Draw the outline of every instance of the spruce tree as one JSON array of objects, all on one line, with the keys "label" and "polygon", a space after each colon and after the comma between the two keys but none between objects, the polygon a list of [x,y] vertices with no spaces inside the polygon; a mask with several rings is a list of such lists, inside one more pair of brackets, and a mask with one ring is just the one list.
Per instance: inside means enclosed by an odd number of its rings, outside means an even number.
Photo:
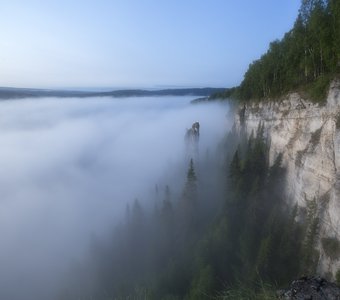
[{"label": "spruce tree", "polygon": [[194,167],[194,163],[192,158],[189,164],[189,168],[187,172],[187,178],[183,194],[184,200],[185,201],[191,206],[197,205],[196,204],[197,200],[197,179]]}]

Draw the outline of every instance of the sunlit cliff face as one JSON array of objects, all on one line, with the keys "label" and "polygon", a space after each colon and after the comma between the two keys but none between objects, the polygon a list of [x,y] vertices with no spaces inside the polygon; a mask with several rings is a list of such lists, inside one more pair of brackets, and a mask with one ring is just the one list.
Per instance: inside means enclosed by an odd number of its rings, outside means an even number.
[{"label": "sunlit cliff face", "polygon": [[184,161],[184,132],[196,121],[200,121],[200,153],[204,153],[209,147],[213,148],[225,132],[227,124],[225,106],[214,104],[190,105],[191,97],[164,97],[160,98],[128,98],[120,99],[104,98],[82,99],[30,99],[0,102],[0,266],[0,299],[50,299],[55,297],[59,282],[66,273],[68,266],[86,257],[90,237],[104,235],[118,222],[127,202],[137,198],[147,204],[151,189],[161,181],[170,180],[170,175]]}]

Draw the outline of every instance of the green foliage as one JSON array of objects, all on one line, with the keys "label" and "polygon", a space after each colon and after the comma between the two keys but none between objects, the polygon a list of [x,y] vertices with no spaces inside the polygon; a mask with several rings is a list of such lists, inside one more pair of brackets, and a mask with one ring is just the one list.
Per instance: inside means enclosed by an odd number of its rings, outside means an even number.
[{"label": "green foliage", "polygon": [[235,280],[239,277],[243,279],[243,284],[257,282],[263,278],[268,281],[284,283],[289,281],[292,277],[297,276],[299,269],[300,250],[302,238],[300,227],[295,221],[296,209],[293,217],[289,218],[284,211],[282,185],[284,181],[284,170],[281,166],[282,155],[278,155],[273,165],[269,169],[267,163],[267,147],[265,142],[263,125],[259,124],[255,139],[252,134],[246,143],[236,151],[230,164],[229,173],[229,178],[234,197],[228,197],[226,212],[227,228],[233,228],[233,231],[227,234],[229,241],[227,248],[230,253],[238,253],[237,257],[233,257],[233,264],[232,268],[234,276],[231,280]]},{"label": "green foliage", "polygon": [[196,172],[195,174],[193,159],[190,160],[189,168],[187,172],[187,179],[183,193],[183,197],[184,197],[186,201],[191,201],[193,202],[197,196],[197,181]]},{"label": "green foliage", "polygon": [[268,274],[269,272],[270,257],[273,245],[272,235],[270,235],[267,237],[262,239],[260,245],[257,257],[256,264],[256,268],[260,274]]},{"label": "green foliage", "polygon": [[322,240],[321,240],[323,248],[327,256],[333,260],[338,258],[340,254],[340,243],[336,238],[332,238],[328,237],[329,238],[322,238]]},{"label": "green foliage", "polygon": [[274,286],[261,282],[260,285],[255,288],[251,288],[242,284],[239,284],[227,289],[227,290],[223,292],[221,296],[220,296],[215,299],[222,300],[248,300],[252,299],[253,300],[272,300],[277,299],[275,288]]},{"label": "green foliage", "polygon": [[236,89],[235,87],[231,88],[228,88],[223,91],[214,93],[210,96],[209,95],[209,100],[222,99],[230,98],[233,97],[234,93],[235,93]]},{"label": "green foliage", "polygon": [[229,173],[230,178],[232,179],[233,183],[237,183],[240,178],[242,173],[241,170],[241,161],[240,159],[238,150],[237,149],[230,164]]},{"label": "green foliage", "polygon": [[179,214],[180,222],[181,226],[183,226],[183,233],[187,234],[191,234],[191,232],[197,225],[198,220],[197,216],[198,196],[197,183],[197,179],[194,167],[193,159],[191,159],[189,165],[189,169],[188,167],[186,182],[184,187],[181,201],[181,205]]},{"label": "green foliage", "polygon": [[219,99],[236,99],[244,101],[280,98],[288,92],[297,91],[301,93],[313,101],[323,103],[326,99],[327,93],[331,80],[340,73],[340,5],[338,0],[302,0],[300,10],[292,29],[286,33],[282,39],[271,42],[266,53],[250,64],[242,82],[238,87],[229,88],[222,92],[215,93],[209,97],[210,100]]},{"label": "green foliage", "polygon": [[307,217],[305,239],[303,245],[302,271],[304,274],[311,275],[315,273],[316,268],[319,256],[318,252],[315,248],[318,235],[319,231],[319,224],[318,209],[317,204],[315,199],[307,202]]},{"label": "green foliage", "polygon": [[330,83],[334,76],[333,74],[321,74],[316,80],[309,84],[304,87],[305,90],[307,94],[308,99],[309,99],[315,102],[319,102],[324,103],[327,97],[327,93],[330,85]]},{"label": "green foliage", "polygon": [[339,2],[335,0],[303,0],[301,6],[298,16],[292,29],[286,33],[282,40],[277,40],[271,43],[267,52],[259,59],[253,62],[249,67],[240,86],[234,91],[233,95],[243,100],[256,99],[273,98],[278,97],[292,90],[299,89],[307,93],[311,99],[319,102],[325,100],[330,81],[339,70],[340,64],[340,9]]},{"label": "green foliage", "polygon": [[212,296],[215,292],[215,281],[213,269],[211,266],[207,265],[208,266],[205,266],[200,269],[198,274],[194,277],[191,289],[189,293],[189,295],[188,299],[193,299],[191,300],[200,299],[211,299]]},{"label": "green foliage", "polygon": [[335,277],[336,281],[337,284],[340,285],[340,268],[336,273]]}]

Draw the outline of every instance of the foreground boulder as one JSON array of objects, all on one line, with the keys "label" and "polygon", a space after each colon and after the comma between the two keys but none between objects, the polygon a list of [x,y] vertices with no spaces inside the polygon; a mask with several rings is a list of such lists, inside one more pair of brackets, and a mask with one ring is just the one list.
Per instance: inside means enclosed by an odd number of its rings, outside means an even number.
[{"label": "foreground boulder", "polygon": [[303,277],[295,281],[294,280],[288,290],[282,290],[278,292],[279,299],[288,300],[321,300],[340,300],[340,287],[333,283],[331,283],[324,279],[320,277]]}]

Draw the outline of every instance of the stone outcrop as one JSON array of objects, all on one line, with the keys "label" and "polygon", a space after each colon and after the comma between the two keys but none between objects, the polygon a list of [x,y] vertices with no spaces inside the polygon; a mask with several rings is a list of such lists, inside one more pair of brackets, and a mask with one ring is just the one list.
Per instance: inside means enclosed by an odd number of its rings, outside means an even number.
[{"label": "stone outcrop", "polygon": [[283,166],[287,169],[286,184],[286,194],[287,202],[291,205],[297,204],[302,213],[310,201],[316,201],[318,208],[318,216],[320,220],[319,234],[320,240],[317,247],[320,254],[318,266],[318,272],[333,277],[340,268],[340,252],[329,256],[329,251],[323,248],[321,241],[324,237],[335,241],[340,240],[340,81],[334,81],[331,85],[325,105],[316,104],[304,99],[297,93],[290,94],[282,100],[273,102],[267,101],[248,104],[242,107],[236,115],[236,128],[244,128],[248,134],[255,133],[260,123],[264,126],[264,131],[269,143],[269,158],[271,164],[281,152],[283,156]]},{"label": "stone outcrop", "polygon": [[185,135],[186,149],[186,155],[190,160],[191,158],[195,160],[198,158],[199,150],[199,140],[200,130],[200,126],[199,122],[194,122],[189,130],[188,128]]},{"label": "stone outcrop", "polygon": [[278,293],[278,298],[284,300],[304,300],[308,299],[317,300],[340,300],[340,287],[339,287],[333,283],[331,283],[324,279],[320,277],[304,277],[297,280],[293,281],[289,289],[280,291]]}]

